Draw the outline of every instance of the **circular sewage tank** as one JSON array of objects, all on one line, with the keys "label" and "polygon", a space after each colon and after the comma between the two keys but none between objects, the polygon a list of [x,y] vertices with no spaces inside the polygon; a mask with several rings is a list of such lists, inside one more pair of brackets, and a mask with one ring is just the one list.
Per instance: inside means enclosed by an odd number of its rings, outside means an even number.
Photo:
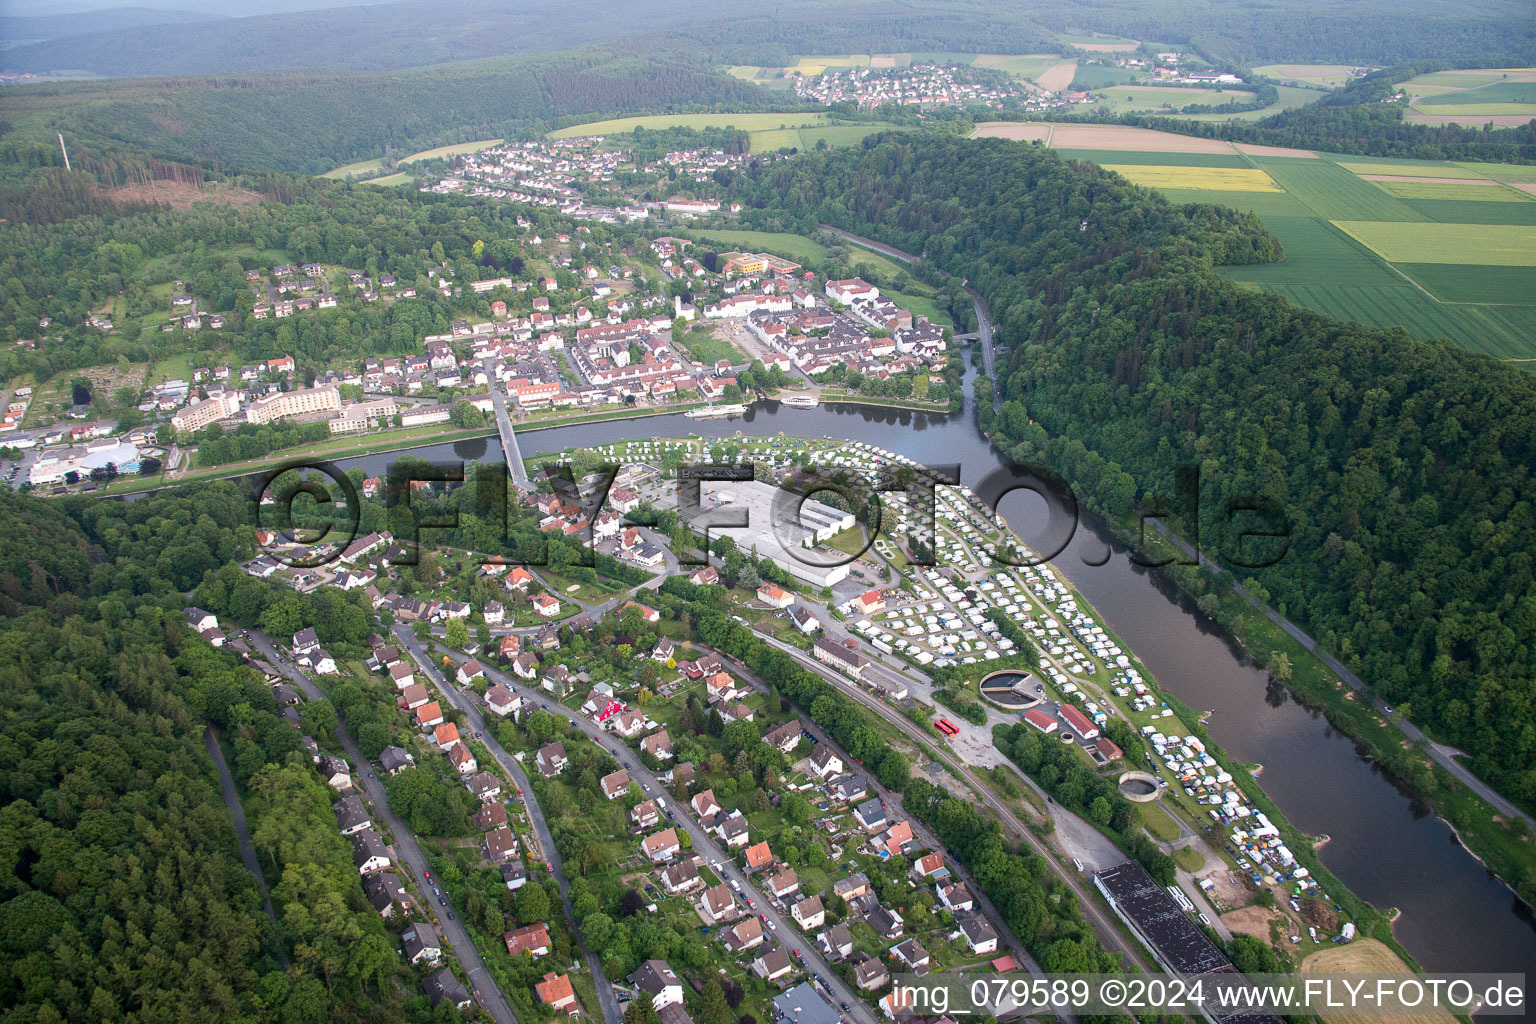
[{"label": "circular sewage tank", "polygon": [[1118,790],[1128,799],[1134,802],[1152,802],[1161,795],[1162,789],[1156,776],[1141,771],[1129,771],[1122,774],[1117,781]]},{"label": "circular sewage tank", "polygon": [[1043,683],[1032,674],[1014,670],[1001,670],[983,677],[979,683],[982,696],[1007,709],[1020,711],[1029,709],[1040,702],[1043,696]]}]

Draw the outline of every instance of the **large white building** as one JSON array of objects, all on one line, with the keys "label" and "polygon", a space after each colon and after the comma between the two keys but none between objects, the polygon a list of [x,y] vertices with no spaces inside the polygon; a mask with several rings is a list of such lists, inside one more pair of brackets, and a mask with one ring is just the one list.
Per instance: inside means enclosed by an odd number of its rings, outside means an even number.
[{"label": "large white building", "polygon": [[173,428],[180,432],[196,432],[211,424],[234,415],[240,408],[240,398],[237,392],[226,393],[193,403],[173,416],[171,422]]},{"label": "large white building", "polygon": [[747,515],[746,526],[709,525],[710,536],[730,536],[738,550],[770,559],[797,579],[816,587],[830,587],[847,578],[850,560],[846,554],[828,549],[813,549],[844,530],[855,528],[855,516],[813,499],[801,500],[797,495],[764,482],[750,481],[742,482],[706,482],[701,484],[701,509],[690,523],[697,521],[699,530],[706,524],[726,522],[730,517],[726,510],[739,510]]},{"label": "large white building", "polygon": [[338,411],[341,407],[339,391],[334,385],[279,393],[252,402],[246,409],[247,421],[254,424],[262,424],[276,420],[309,414]]}]

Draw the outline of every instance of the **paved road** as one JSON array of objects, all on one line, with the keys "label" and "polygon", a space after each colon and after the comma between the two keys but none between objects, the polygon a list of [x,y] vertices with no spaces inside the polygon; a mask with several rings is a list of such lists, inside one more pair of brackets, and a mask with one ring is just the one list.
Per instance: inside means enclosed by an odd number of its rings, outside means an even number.
[{"label": "paved road", "polygon": [[[204,739],[206,748],[218,771],[223,799],[232,815],[242,860],[246,869],[255,877],[262,896],[265,912],[273,922],[277,920],[267,885],[251,840],[243,806],[222,750],[218,743],[216,731],[211,725],[205,728]],[[285,949],[278,954],[285,971],[291,966]]]},{"label": "paved road", "polygon": [[[425,879],[429,865],[413,833],[390,809],[383,783],[374,776],[369,764],[350,735],[338,709],[337,739],[352,761],[356,779],[369,799],[373,812],[384,820],[394,840],[394,852],[407,864],[418,880]],[[515,1015],[460,919],[438,916],[437,925],[444,938],[450,942],[470,982],[472,991],[498,1024],[518,1024]],[[313,700],[326,700],[325,695],[309,678],[280,654],[269,638],[259,631],[253,629],[248,631],[253,646],[260,650],[267,661],[286,675]],[[430,907],[435,915],[441,905],[434,906],[424,883],[418,883],[421,906]]]},{"label": "paved road", "polygon": [[[902,795],[889,790],[867,772],[859,772],[866,779],[871,792],[908,819],[917,842],[926,848],[944,853],[954,878],[965,882],[983,914],[987,917],[1010,953],[1023,969],[1035,974],[1043,974],[1042,969],[1023,945],[966,867],[960,864],[924,824],[905,810]],[[726,666],[761,692],[767,692],[768,686],[752,669],[737,659],[721,652],[716,652]],[[822,743],[837,750],[847,765],[854,765],[853,759],[819,725],[797,714],[802,728]]]},{"label": "paved road", "polygon": [[[557,881],[567,920],[578,940],[584,959],[593,978],[606,1024],[622,1024],[623,1013],[598,956],[586,947],[575,927],[575,916],[568,894],[569,882],[544,815],[521,764],[504,750],[489,729],[475,699],[467,692],[461,692],[449,683],[434,664],[424,645],[404,625],[395,625],[394,633],[420,667],[449,702],[463,712],[471,729],[480,734],[475,738],[483,743],[520,789],[542,852]],[[461,656],[458,661],[468,660]]]},{"label": "paved road", "polygon": [[[863,1024],[877,1024],[873,1011],[832,970],[813,942],[800,935],[788,917],[776,908],[722,850],[712,835],[705,831],[686,808],[677,807],[675,825],[689,834],[695,852],[702,856],[723,879],[739,883],[741,895],[753,897],[759,911],[772,925],[767,934],[793,951],[798,949],[804,958],[805,969],[823,979],[836,1001],[848,1003],[851,1008],[847,1014]],[[666,788],[640,761],[638,755],[618,739],[602,731],[597,724],[562,707],[560,711],[581,731],[615,757],[633,780],[639,782],[649,795],[666,795]],[[486,675],[494,681],[504,683],[525,698],[540,703],[548,703],[549,695],[525,686],[517,680],[486,665]],[[468,660],[466,655],[449,652],[457,661]]]},{"label": "paved road", "polygon": [[803,665],[916,739],[920,740],[936,751],[949,770],[969,782],[980,798],[1000,816],[1005,824],[1023,838],[1044,857],[1050,869],[1072,889],[1105,948],[1118,952],[1145,971],[1153,969],[1143,952],[1134,944],[1124,939],[1112,920],[1095,901],[1087,886],[1073,873],[1061,867],[1049,847],[1032,832],[1026,824],[973,773],[968,765],[950,756],[942,747],[934,748],[930,738],[912,722],[859,686],[793,646],[758,632],[759,639],[793,656]]}]

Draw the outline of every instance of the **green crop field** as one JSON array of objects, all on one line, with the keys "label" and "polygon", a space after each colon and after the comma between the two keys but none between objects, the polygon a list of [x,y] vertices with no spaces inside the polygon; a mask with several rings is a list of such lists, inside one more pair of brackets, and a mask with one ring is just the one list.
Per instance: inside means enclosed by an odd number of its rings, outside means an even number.
[{"label": "green crop field", "polygon": [[1356,174],[1374,174],[1413,177],[1433,177],[1472,178],[1485,176],[1475,169],[1499,165],[1474,164],[1454,165],[1442,161],[1396,160],[1385,158],[1371,158],[1367,161],[1356,158],[1345,157],[1340,159],[1338,165]]},{"label": "green crop field", "polygon": [[[1098,65],[1079,65],[1075,74],[1074,81],[1086,88],[1096,90],[1122,85],[1139,80],[1140,73],[1132,70]],[[1196,102],[1192,98],[1189,102]]]},{"label": "green crop field", "polygon": [[1327,219],[1409,221],[1423,218],[1407,204],[1389,195],[1340,166],[1326,160],[1257,158],[1254,162],[1280,184],[1285,190],[1298,198],[1318,216]]},{"label": "green crop field", "polygon": [[1256,120],[1268,117],[1283,110],[1305,105],[1316,101],[1320,97],[1315,89],[1286,85],[1276,86],[1277,94],[1277,102],[1261,108],[1233,113],[1193,114],[1177,114],[1169,115],[1185,120],[1197,121]]},{"label": "green crop field", "polygon": [[1443,302],[1492,304],[1499,305],[1536,306],[1536,277],[1529,268],[1523,267],[1430,263],[1399,263],[1396,267]]},{"label": "green crop field", "polygon": [[[1102,90],[1108,102],[1115,111],[1128,111],[1145,110],[1166,105],[1178,108],[1193,104],[1251,103],[1254,99],[1254,92],[1236,89],[1187,88],[1134,85],[1118,85]],[[1080,74],[1086,69],[1079,69]]]},{"label": "green crop field", "polygon": [[641,116],[606,120],[571,126],[549,133],[554,138],[563,138],[630,133],[638,126],[648,130],[681,127],[697,129],[712,128],[733,128],[746,131],[764,131],[788,127],[825,124],[828,119],[825,113],[767,113],[688,114]]},{"label": "green crop field", "polygon": [[1461,224],[1530,225],[1536,224],[1536,201],[1518,201],[1510,203],[1498,203],[1452,200],[1409,200],[1408,204],[1432,221]]},{"label": "green crop field", "polygon": [[1254,165],[1249,158],[1237,153],[1182,153],[1147,151],[1096,150],[1061,148],[1053,149],[1062,159],[1083,161],[1103,165],[1143,165],[1229,168],[1250,168]]},{"label": "green crop field", "polygon": [[1467,172],[1505,182],[1536,182],[1536,165],[1500,164],[1473,162],[1459,162],[1451,165],[1455,170]]},{"label": "green crop field", "polygon": [[1338,219],[1334,224],[1386,260],[1393,263],[1412,262],[1432,252],[1440,263],[1516,267],[1536,267],[1536,228],[1523,225],[1472,225],[1425,222],[1360,221]]},{"label": "green crop field", "polygon": [[833,148],[855,145],[869,135],[895,127],[887,124],[865,124],[861,125],[829,125],[750,132],[750,149],[754,153],[775,152],[785,146],[803,151],[815,148],[818,143],[823,141]]},{"label": "green crop field", "polygon": [[1011,75],[1032,80],[1063,61],[1059,56],[1034,54],[1024,55],[979,54],[973,59],[972,64],[977,67],[999,70]]},{"label": "green crop field", "polygon": [[1445,105],[1474,104],[1512,104],[1529,105],[1536,104],[1536,82],[1526,81],[1499,81],[1477,87],[1425,97],[1417,101],[1417,105],[1429,108]]},{"label": "green crop field", "polygon": [[1428,181],[1373,181],[1376,187],[1392,196],[1402,199],[1447,200],[1470,202],[1503,202],[1516,203],[1530,200],[1517,191],[1484,181],[1470,179],[1464,183]]}]

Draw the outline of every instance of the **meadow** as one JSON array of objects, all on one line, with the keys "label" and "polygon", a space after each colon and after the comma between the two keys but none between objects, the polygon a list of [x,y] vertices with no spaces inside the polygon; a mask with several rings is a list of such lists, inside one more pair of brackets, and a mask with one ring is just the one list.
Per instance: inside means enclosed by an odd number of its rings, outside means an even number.
[{"label": "meadow", "polygon": [[1387,261],[1394,263],[1417,262],[1427,253],[1434,253],[1438,263],[1468,265],[1519,267],[1536,267],[1536,228],[1522,225],[1472,225],[1429,222],[1402,222],[1334,220],[1335,225]]},{"label": "meadow", "polygon": [[877,123],[853,125],[828,125],[754,131],[749,134],[750,150],[755,153],[774,152],[784,147],[801,150],[813,149],[821,141],[833,148],[858,144],[866,136],[895,127],[888,124]]},{"label": "meadow", "polygon": [[1442,121],[1457,120],[1461,123],[1475,125],[1488,118],[1497,118],[1499,123],[1519,123],[1523,119],[1536,118],[1536,68],[1496,68],[1440,71],[1421,75],[1397,84],[1411,98],[1410,118]]},{"label": "meadow", "polygon": [[[453,144],[417,152],[401,158],[396,163],[401,165],[417,161],[441,158],[479,151],[501,143],[503,139],[497,138],[472,142]],[[322,177],[339,179],[372,171],[381,171],[385,169],[383,157],[370,160],[362,161],[339,167],[325,173]],[[370,183],[378,184],[393,183],[377,179],[370,179]],[[389,175],[385,177],[403,179],[405,175]]]},{"label": "meadow", "polygon": [[1336,64],[1272,64],[1253,67],[1256,74],[1283,82],[1328,89],[1341,87],[1352,79],[1353,66]]},{"label": "meadow", "polygon": [[[1306,975],[1333,974],[1361,974],[1411,976],[1413,972],[1388,946],[1376,939],[1361,937],[1349,944],[1320,950],[1307,956],[1301,964],[1301,974]],[[1334,1012],[1320,1015],[1326,1024],[1405,1024],[1436,1024],[1452,1019],[1449,1011],[1416,1014],[1384,1016],[1367,1013]]]}]

